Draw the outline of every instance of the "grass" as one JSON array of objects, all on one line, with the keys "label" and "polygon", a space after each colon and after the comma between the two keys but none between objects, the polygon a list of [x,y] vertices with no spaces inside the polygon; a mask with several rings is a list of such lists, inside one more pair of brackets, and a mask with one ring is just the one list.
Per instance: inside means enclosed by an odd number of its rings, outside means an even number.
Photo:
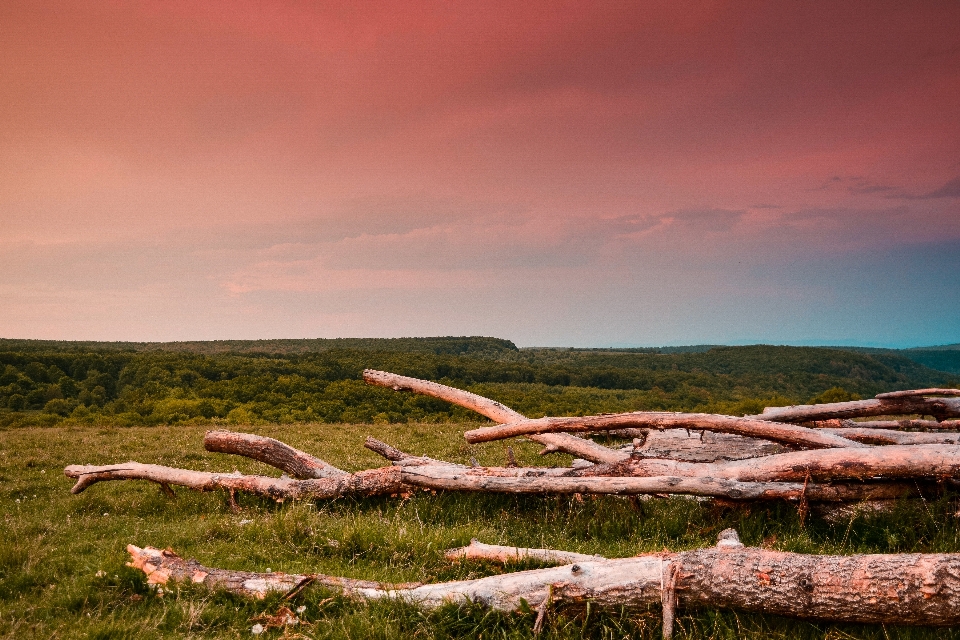
[{"label": "grass", "polygon": [[[178,491],[175,500],[164,497],[153,484],[133,482],[101,483],[74,497],[61,468],[72,463],[101,464],[129,460],[211,470],[275,474],[274,470],[246,459],[207,453],[202,448],[203,427],[140,428],[82,427],[0,430],[0,636],[22,638],[248,638],[258,617],[275,613],[281,605],[277,597],[255,602],[189,585],[174,586],[161,594],[147,587],[141,574],[124,566],[126,543],[167,547],[212,566],[259,571],[316,572],[387,581],[433,581],[479,577],[503,570],[485,563],[449,564],[441,551],[479,538],[482,542],[556,548],[615,557],[662,549],[679,550],[714,544],[718,531],[735,526],[746,544],[813,553],[902,552],[960,552],[960,527],[955,500],[950,496],[915,505],[903,503],[894,513],[831,524],[815,518],[802,525],[794,508],[786,504],[723,507],[681,498],[649,500],[637,510],[630,501],[616,498],[529,497],[419,493],[408,499],[342,499],[330,502],[284,504],[243,496],[241,514],[231,514],[222,495]],[[465,604],[427,613],[395,601],[366,605],[320,589],[305,591],[292,606],[305,606],[299,627],[267,630],[260,638],[531,638],[535,612],[500,614]],[[372,435],[413,453],[466,462],[472,455],[486,465],[504,462],[504,443],[467,447],[460,434],[474,424],[312,425],[251,427],[251,431],[282,439],[348,470],[379,466],[382,460],[360,446],[364,435]],[[684,611],[677,621],[679,638],[960,638],[960,630],[824,624],[738,612]],[[659,638],[659,610],[647,611],[553,612],[543,638]],[[520,463],[540,463],[533,444],[514,444]]]}]

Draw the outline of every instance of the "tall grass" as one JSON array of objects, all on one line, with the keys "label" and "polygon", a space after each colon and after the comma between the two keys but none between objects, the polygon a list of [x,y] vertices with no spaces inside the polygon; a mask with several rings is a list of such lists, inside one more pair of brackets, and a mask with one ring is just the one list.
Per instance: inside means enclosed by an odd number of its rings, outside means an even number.
[{"label": "tall grass", "polygon": [[[61,469],[71,463],[111,463],[129,459],[198,469],[277,474],[253,461],[203,452],[201,427],[116,428],[75,427],[0,431],[0,636],[23,638],[250,638],[254,621],[282,606],[277,596],[256,602],[186,584],[159,591],[147,587],[140,572],[124,567],[126,543],[170,547],[207,565],[255,571],[317,572],[386,581],[434,581],[480,577],[504,570],[486,563],[451,564],[443,559],[442,550],[468,543],[474,537],[489,543],[556,548],[617,557],[645,551],[687,549],[714,544],[718,531],[734,526],[747,544],[808,553],[918,552],[960,552],[957,506],[951,496],[900,506],[894,513],[831,524],[814,518],[802,524],[794,507],[780,503],[728,507],[682,498],[648,500],[639,505],[617,497],[540,497],[420,492],[408,499],[375,498],[280,504],[242,495],[240,514],[231,513],[222,495],[178,491],[175,499],[164,497],[153,484],[129,482],[102,483],[75,497]],[[535,611],[501,614],[466,604],[428,612],[395,601],[367,605],[319,588],[306,590],[291,606],[304,608],[299,626],[267,630],[261,638],[531,638]],[[250,430],[282,439],[349,470],[377,466],[383,461],[359,446],[367,433],[410,451],[463,462],[474,456],[487,465],[504,462],[504,443],[470,447],[462,443],[462,431],[475,425],[446,423],[415,425],[311,425],[292,427],[259,427]],[[957,631],[811,623],[769,616],[719,611],[686,611],[677,620],[679,638],[913,638],[960,637]],[[551,611],[543,638],[657,638],[660,632],[659,611],[588,611]],[[522,463],[543,463],[532,444],[513,444]]]}]

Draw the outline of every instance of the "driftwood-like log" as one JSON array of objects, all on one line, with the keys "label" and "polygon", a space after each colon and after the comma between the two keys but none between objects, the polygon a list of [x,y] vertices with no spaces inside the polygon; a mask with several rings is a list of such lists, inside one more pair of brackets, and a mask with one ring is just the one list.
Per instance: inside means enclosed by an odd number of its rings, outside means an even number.
[{"label": "driftwood-like log", "polygon": [[626,429],[615,435],[640,439],[639,447],[630,445],[623,450],[634,455],[656,458],[666,458],[694,462],[712,462],[726,460],[737,460],[772,455],[790,451],[784,445],[760,439],[715,432],[680,429],[650,430]]},{"label": "driftwood-like log", "polygon": [[65,468],[64,475],[77,480],[70,493],[78,494],[97,482],[117,480],[145,480],[169,486],[180,486],[201,492],[217,490],[240,491],[278,500],[291,499],[328,499],[348,495],[376,495],[397,493],[404,489],[401,479],[401,467],[387,467],[331,477],[302,480],[261,476],[196,471],[149,464],[131,462],[105,466],[73,465]]},{"label": "driftwood-like log", "polygon": [[913,485],[891,483],[818,484],[814,482],[768,482],[742,481],[728,478],[673,475],[646,476],[622,462],[616,470],[622,477],[575,475],[577,470],[568,468],[468,467],[446,463],[401,465],[368,470],[331,478],[300,480],[236,474],[219,474],[129,462],[120,465],[98,466],[70,466],[65,469],[65,476],[78,479],[71,492],[76,495],[97,482],[120,480],[145,480],[168,486],[179,486],[198,491],[240,491],[276,500],[331,499],[349,495],[364,496],[405,493],[413,489],[528,494],[592,494],[603,495],[682,494],[738,500],[802,499],[827,502],[894,499],[915,494]]},{"label": "driftwood-like log", "polygon": [[[381,371],[367,369],[363,373],[364,381],[372,385],[387,387],[397,391],[417,393],[437,398],[474,411],[498,423],[508,423],[526,420],[525,416],[496,401],[465,391],[437,383]],[[628,458],[627,454],[569,434],[544,434],[530,436],[529,439],[546,446],[544,452],[554,452],[561,451],[592,462],[607,463],[620,461]]]},{"label": "driftwood-like log", "polygon": [[960,444],[960,432],[907,432],[890,429],[881,429],[850,427],[844,428],[829,428],[821,429],[825,432],[831,433],[866,444],[881,445],[949,444]]},{"label": "driftwood-like log", "polygon": [[727,532],[717,547],[677,553],[661,553],[614,560],[585,560],[552,568],[515,572],[472,580],[420,585],[389,585],[325,576],[241,572],[210,568],[158,549],[130,546],[131,565],[143,569],[151,583],[164,584],[171,580],[185,580],[246,595],[261,596],[270,591],[292,591],[313,582],[336,588],[366,600],[396,598],[428,609],[469,600],[502,611],[515,611],[523,607],[595,605],[607,609],[644,608],[663,602],[663,587],[675,576],[673,587],[679,609],[704,607],[745,610],[800,618],[848,622],[943,626],[960,624],[960,554],[881,554],[841,556],[799,554],[743,547]]},{"label": "driftwood-like log", "polygon": [[126,547],[132,559],[126,565],[141,570],[146,574],[148,584],[164,585],[171,581],[201,584],[211,589],[220,589],[248,597],[261,599],[271,592],[294,593],[311,584],[315,584],[340,589],[348,593],[361,589],[393,590],[415,588],[423,583],[408,583],[392,584],[315,574],[288,574],[281,572],[260,573],[228,570],[206,567],[193,560],[185,560],[170,550],[162,550],[152,547],[140,548],[131,544]]},{"label": "driftwood-like log", "polygon": [[[529,494],[596,494],[619,495],[668,494],[720,497],[735,500],[767,500],[778,499],[835,502],[894,499],[917,494],[915,485],[907,483],[872,483],[820,484],[802,479],[798,482],[742,481],[734,479],[686,474],[648,476],[640,473],[632,466],[640,461],[606,466],[607,470],[618,474],[595,475],[591,466],[581,470],[561,469],[562,474],[555,473],[556,469],[532,468],[455,468],[447,466],[416,466],[403,468],[402,480],[405,484],[427,489],[478,492]],[[698,467],[709,466],[705,464],[686,463]]]},{"label": "driftwood-like log", "polygon": [[927,389],[908,390],[889,392],[878,394],[874,398],[881,399],[887,399],[922,396],[960,396],[960,389],[944,388],[925,388]]},{"label": "driftwood-like log", "polygon": [[938,421],[934,420],[912,419],[865,421],[856,421],[848,419],[832,419],[808,422],[803,425],[814,428],[822,428],[843,429],[850,428],[903,430],[908,429],[918,431],[955,431],[960,430],[960,420],[950,420]]},{"label": "driftwood-like log", "polygon": [[272,438],[229,431],[218,430],[206,432],[203,443],[207,451],[239,455],[259,461],[279,469],[294,478],[302,479],[338,477],[349,474],[311,455]]},{"label": "driftwood-like log", "polygon": [[766,407],[761,414],[747,417],[763,420],[794,423],[834,419],[845,419],[862,417],[908,415],[916,414],[933,416],[939,420],[960,417],[960,398],[934,397],[912,395],[881,399],[874,399],[812,405],[801,405],[782,407]]},{"label": "driftwood-like log", "polygon": [[792,452],[753,459],[712,463],[693,463],[668,459],[633,458],[628,461],[611,465],[595,465],[582,469],[571,470],[567,475],[586,476],[667,476],[723,478],[748,482],[828,482],[838,480],[860,480],[881,477],[888,479],[903,478],[951,478],[960,476],[960,445],[928,445],[920,444],[862,448],[830,449]]},{"label": "driftwood-like log", "polygon": [[448,550],[443,554],[447,560],[454,561],[471,560],[475,561],[480,560],[506,564],[529,560],[553,564],[569,564],[578,562],[604,560],[603,556],[586,554],[548,549],[528,548],[484,544],[473,538],[468,546]]},{"label": "driftwood-like log", "polygon": [[467,431],[464,435],[469,443],[478,443],[519,436],[576,431],[589,431],[598,432],[635,427],[660,429],[671,428],[701,429],[764,439],[772,441],[815,448],[841,447],[848,448],[859,447],[863,445],[832,434],[796,425],[775,423],[771,421],[712,414],[661,412],[631,412],[627,413],[579,417],[549,417],[519,421]]}]

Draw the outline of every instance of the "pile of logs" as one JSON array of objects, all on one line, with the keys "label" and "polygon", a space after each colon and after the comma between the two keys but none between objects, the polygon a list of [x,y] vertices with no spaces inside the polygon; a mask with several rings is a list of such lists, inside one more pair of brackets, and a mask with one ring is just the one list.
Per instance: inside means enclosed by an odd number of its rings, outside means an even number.
[{"label": "pile of logs", "polygon": [[[174,485],[201,491],[226,490],[234,507],[236,491],[277,499],[328,499],[346,495],[405,495],[417,489],[545,494],[681,494],[738,501],[783,499],[794,501],[804,515],[811,503],[851,504],[931,495],[960,478],[960,389],[925,389],[879,394],[875,399],[826,404],[768,408],[758,415],[742,417],[695,413],[635,412],[594,416],[529,418],[491,399],[440,384],[369,369],[362,374],[367,383],[439,398],[479,413],[497,424],[465,432],[469,444],[522,436],[543,445],[542,454],[560,452],[574,455],[571,467],[519,467],[511,457],[506,467],[469,466],[411,455],[369,437],[364,445],[393,463],[388,466],[349,473],[276,440],[249,434],[210,430],[203,439],[206,450],[250,457],[282,470],[282,477],[202,472],[133,462],[104,466],[73,465],[64,469],[76,494],[100,481],[139,479],[157,482],[168,493]],[[452,554],[458,557],[495,559],[506,552],[566,563],[560,567],[440,585],[383,585],[330,577],[240,573],[203,567],[169,552],[129,547],[133,560],[155,582],[183,578],[256,596],[273,589],[299,589],[309,581],[335,586],[365,598],[400,597],[428,607],[466,598],[508,611],[517,607],[521,598],[543,611],[553,603],[593,602],[621,606],[663,602],[667,636],[677,593],[682,588],[684,606],[728,607],[831,620],[947,625],[960,623],[960,555],[810,556],[744,548],[733,532],[714,549],[613,560],[554,551],[494,548],[476,544]],[[620,448],[604,446],[588,438],[597,432],[631,441]]]}]

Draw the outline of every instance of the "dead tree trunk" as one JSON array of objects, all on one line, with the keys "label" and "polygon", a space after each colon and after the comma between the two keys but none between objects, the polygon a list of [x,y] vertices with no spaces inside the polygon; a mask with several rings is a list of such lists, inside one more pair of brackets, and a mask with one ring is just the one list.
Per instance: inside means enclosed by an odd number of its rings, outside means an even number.
[{"label": "dead tree trunk", "polygon": [[583,606],[588,602],[604,608],[647,608],[663,602],[663,586],[675,575],[672,587],[680,608],[726,608],[810,619],[848,622],[943,626],[960,624],[960,554],[914,554],[834,556],[798,554],[743,547],[732,533],[726,531],[718,547],[685,552],[650,554],[632,558],[583,560],[557,567],[498,575],[474,580],[418,585],[390,585],[312,574],[252,573],[209,568],[166,551],[129,545],[132,566],[142,569],[152,584],[164,584],[171,580],[188,581],[259,598],[271,591],[289,592],[313,582],[336,588],[367,601],[394,597],[428,609],[468,600],[502,611],[517,611],[524,603],[533,608],[544,606]]},{"label": "dead tree trunk", "polygon": [[826,482],[838,480],[860,480],[881,477],[888,479],[899,478],[939,478],[960,476],[960,445],[893,445],[882,447],[831,449],[792,452],[759,458],[718,463],[693,463],[666,459],[634,458],[626,462],[609,465],[598,465],[570,471],[568,475],[585,476],[672,476],[732,479],[749,482]]},{"label": "dead tree trunk", "polygon": [[863,445],[823,431],[790,424],[779,424],[771,421],[710,414],[659,412],[632,412],[619,414],[577,417],[549,417],[520,421],[467,431],[464,435],[469,443],[478,443],[519,436],[577,431],[599,432],[634,427],[661,429],[672,428],[700,429],[765,439],[771,441],[814,448],[843,447],[855,448]]},{"label": "dead tree trunk", "polygon": [[747,417],[763,420],[794,423],[832,419],[841,419],[862,417],[906,415],[916,414],[934,416],[938,421],[948,418],[960,418],[960,398],[934,397],[926,397],[922,395],[906,395],[902,396],[835,403],[781,407],[767,407],[761,414]]}]

